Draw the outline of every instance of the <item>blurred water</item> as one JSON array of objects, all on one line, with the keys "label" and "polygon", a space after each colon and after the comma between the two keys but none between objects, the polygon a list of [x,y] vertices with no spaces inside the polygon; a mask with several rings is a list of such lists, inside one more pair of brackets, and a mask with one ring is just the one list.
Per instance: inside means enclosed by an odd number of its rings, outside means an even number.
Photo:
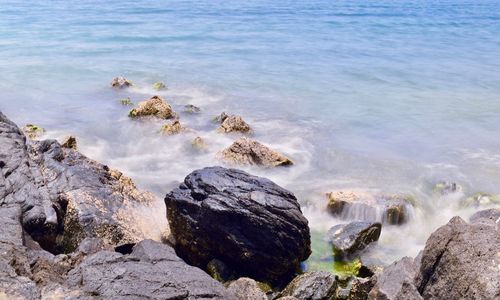
[{"label": "blurred water", "polygon": [[[404,255],[415,255],[431,231],[456,214],[466,216],[473,211],[457,209],[458,199],[438,199],[430,193],[430,185],[441,179],[453,180],[464,186],[464,196],[481,191],[500,195],[500,2],[487,0],[425,1],[169,1],[0,1],[0,109],[19,124],[36,123],[48,129],[48,137],[59,137],[67,133],[77,134],[82,153],[131,175],[140,187],[154,191],[160,198],[195,168],[219,164],[214,155],[237,137],[217,134],[209,119],[222,111],[240,114],[255,128],[255,138],[289,155],[297,164],[291,168],[277,170],[245,169],[272,179],[298,194],[313,229],[322,230],[340,221],[324,213],[325,193],[332,190],[357,188],[413,194],[420,204],[414,220],[406,226],[385,228],[379,245],[389,260]],[[151,83],[164,80],[170,89],[162,93],[179,112],[187,102],[200,106],[204,113],[193,116],[181,114],[181,121],[195,131],[180,136],[160,137],[156,131],[162,123],[131,122],[118,100],[129,95],[135,103],[154,94]],[[129,91],[114,92],[107,86],[110,80],[120,73],[133,80],[137,87]],[[201,154],[191,150],[190,141],[196,134],[205,137],[209,144],[208,151]],[[150,213],[162,220],[165,211],[156,210]]]}]

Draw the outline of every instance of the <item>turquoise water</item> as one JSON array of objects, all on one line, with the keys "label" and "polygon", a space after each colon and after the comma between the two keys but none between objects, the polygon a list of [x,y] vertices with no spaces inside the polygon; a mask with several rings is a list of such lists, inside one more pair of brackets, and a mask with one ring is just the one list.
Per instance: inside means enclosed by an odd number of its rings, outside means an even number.
[{"label": "turquoise water", "polygon": [[[82,152],[132,176],[139,186],[154,191],[160,198],[194,168],[217,164],[216,153],[231,143],[236,136],[220,136],[210,122],[211,117],[223,111],[240,114],[255,128],[254,138],[288,154],[297,163],[294,167],[282,170],[245,169],[272,179],[295,192],[301,200],[312,227],[323,229],[339,221],[322,213],[326,192],[338,189],[363,189],[414,194],[421,205],[412,224],[389,231],[380,243],[391,257],[414,254],[435,227],[445,223],[452,214],[470,214],[457,208],[453,199],[435,199],[428,193],[428,185],[442,179],[458,181],[464,188],[464,195],[480,191],[500,193],[500,1],[211,1],[161,1],[0,1],[0,109],[19,124],[36,123],[48,129],[47,136],[58,138],[68,133],[77,134]],[[155,94],[150,85],[158,80],[165,80],[170,90],[160,93],[179,111],[188,103],[199,105],[204,113],[194,116],[181,116],[181,121],[194,131],[181,136],[159,137],[156,131],[160,124],[133,122],[127,119],[127,110],[117,100],[129,96],[136,102]],[[127,92],[115,92],[108,87],[109,81],[120,73],[135,82],[137,87]],[[189,141],[198,134],[209,141],[208,152],[200,154],[190,150]],[[160,209],[152,213],[163,219],[164,212]]]}]

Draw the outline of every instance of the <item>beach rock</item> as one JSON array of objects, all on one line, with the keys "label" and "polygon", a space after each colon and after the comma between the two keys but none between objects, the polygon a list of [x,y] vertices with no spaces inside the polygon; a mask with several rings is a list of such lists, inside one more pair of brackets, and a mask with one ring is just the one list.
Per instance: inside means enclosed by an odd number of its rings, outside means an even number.
[{"label": "beach rock", "polygon": [[500,205],[500,197],[487,193],[482,192],[478,192],[468,197],[461,202],[462,207],[472,207],[476,208]]},{"label": "beach rock", "polygon": [[199,269],[188,265],[176,256],[174,249],[169,246],[150,240],[144,240],[134,247],[131,254],[125,255],[116,252],[102,251],[88,257],[78,266],[68,273],[67,284],[70,288],[83,290],[88,295],[105,299],[133,298],[142,299],[235,299],[231,294],[227,292],[223,285],[214,280],[210,276]]},{"label": "beach rock", "polygon": [[289,296],[304,300],[325,300],[334,299],[338,285],[335,277],[332,273],[321,271],[314,271],[310,272],[307,272],[296,277],[291,281],[279,295],[278,299],[284,299],[282,297]]},{"label": "beach rock", "polygon": [[221,158],[229,163],[239,165],[256,165],[268,167],[288,166],[294,164],[291,160],[282,154],[277,152],[258,142],[244,137],[237,139],[234,143],[220,153]]},{"label": "beach rock", "polygon": [[473,223],[479,222],[482,220],[487,220],[492,221],[496,223],[500,223],[500,208],[494,208],[490,209],[479,211],[473,214],[470,218],[470,222]]},{"label": "beach rock", "polygon": [[149,99],[141,102],[134,108],[129,112],[129,117],[134,118],[150,116],[155,117],[162,119],[167,119],[175,117],[175,113],[173,111],[171,107],[164,99],[159,96],[154,96]]},{"label": "beach rock", "polygon": [[500,227],[495,222],[480,222],[468,224],[459,217],[454,217],[445,225],[436,230],[428,239],[422,254],[420,270],[416,280],[418,289],[424,299],[498,299],[500,295],[500,251]]},{"label": "beach rock", "polygon": [[436,183],[434,187],[433,188],[433,192],[442,196],[460,192],[464,189],[461,186],[455,182],[445,181],[441,181],[437,183]]},{"label": "beach rock", "polygon": [[65,148],[74,149],[72,150],[77,150],[77,141],[75,136],[69,136],[64,138],[61,144],[61,147]]},{"label": "beach rock", "polygon": [[350,220],[375,221],[393,225],[398,225],[406,223],[411,217],[413,210],[414,200],[411,196],[403,195],[372,194],[367,192],[347,191],[336,191],[327,194],[328,203],[327,204],[327,209],[330,213],[343,219]]},{"label": "beach rock", "polygon": [[198,107],[194,105],[190,104],[184,106],[184,111],[187,113],[194,114],[202,112],[200,111],[202,110]]},{"label": "beach rock", "polygon": [[225,117],[222,122],[219,128],[218,129],[219,132],[225,133],[236,132],[247,133],[251,131],[251,129],[249,125],[245,122],[241,116],[232,115],[228,115],[230,116]]},{"label": "beach rock", "polygon": [[153,84],[153,88],[158,91],[165,90],[167,89],[166,85],[162,82],[157,82]]},{"label": "beach rock", "polygon": [[119,77],[115,77],[110,83],[113,88],[120,88],[118,89],[126,88],[130,86],[132,86],[132,82],[122,76],[117,76]]},{"label": "beach rock", "polygon": [[35,140],[41,137],[46,132],[45,129],[39,126],[32,124],[28,124],[24,126],[22,130],[25,135],[29,138]]},{"label": "beach rock", "polygon": [[376,223],[359,221],[355,221],[347,224],[341,224],[333,226],[328,232],[326,238],[332,245],[335,253],[341,255],[350,255],[358,251],[362,250],[371,243],[377,241],[380,235],[382,226],[380,223]]},{"label": "beach rock", "polygon": [[258,284],[254,279],[242,277],[237,280],[230,283],[227,289],[229,293],[233,295],[239,300],[266,300],[268,299],[266,295],[260,288]]},{"label": "beach rock", "polygon": [[161,133],[165,135],[173,135],[178,134],[185,130],[185,129],[181,124],[179,120],[175,119],[175,120],[170,123],[171,124],[166,124],[161,127],[160,132]]},{"label": "beach rock", "polygon": [[211,259],[219,259],[242,277],[250,277],[260,281],[269,282],[288,279],[310,254],[310,234],[307,221],[302,214],[297,200],[293,194],[267,179],[254,176],[239,170],[216,167],[210,167],[195,171],[188,175],[180,186],[166,195],[167,216],[171,231],[175,239],[177,253],[190,264],[204,268]]},{"label": "beach rock", "polygon": [[414,260],[408,257],[404,257],[404,258],[396,262],[385,268],[381,274],[376,275],[376,283],[369,293],[368,295],[368,299],[373,300],[398,300],[423,299],[416,287],[415,282],[415,278],[418,272],[418,266],[414,262]]}]

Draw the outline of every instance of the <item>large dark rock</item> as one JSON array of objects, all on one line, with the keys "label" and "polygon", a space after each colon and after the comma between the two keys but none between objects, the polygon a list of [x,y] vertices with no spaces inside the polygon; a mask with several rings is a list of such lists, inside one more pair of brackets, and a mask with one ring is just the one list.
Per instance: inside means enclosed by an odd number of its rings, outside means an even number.
[{"label": "large dark rock", "polygon": [[300,207],[294,195],[267,179],[254,176],[239,170],[216,167],[211,167],[195,171],[188,175],[182,184],[167,195],[165,200],[171,231],[176,241],[176,249],[179,255],[194,265],[205,268],[208,262],[215,258],[223,262],[242,276],[246,276],[263,281],[273,281],[285,278],[294,273],[302,261],[310,255],[310,234],[307,221],[301,212]]},{"label": "large dark rock", "polygon": [[334,275],[328,272],[320,271],[311,271],[298,276],[292,280],[280,294],[278,298],[289,296],[304,300],[326,300],[333,299],[336,294],[338,283]]},{"label": "large dark rock", "polygon": [[381,233],[382,224],[378,223],[356,221],[346,224],[341,224],[333,226],[328,232],[326,237],[327,241],[332,244],[335,254],[342,255],[350,255],[358,251],[362,250],[371,243],[377,241]]},{"label": "large dark rock", "polygon": [[422,256],[420,270],[417,280],[417,287],[424,299],[500,299],[500,227],[493,221],[468,224],[459,217],[454,217],[446,225],[441,227],[433,233],[427,241]]},{"label": "large dark rock", "polygon": [[122,174],[88,158],[71,148],[64,148],[55,140],[32,141],[27,139],[17,126],[0,113],[0,206],[14,206],[20,209],[23,229],[45,249],[55,253],[70,252],[77,248],[80,241],[87,237],[100,237],[110,244],[116,245],[126,243],[137,242],[145,237],[139,226],[129,226],[137,222],[132,213],[133,206],[150,204],[156,199],[152,194],[138,191],[130,179]]}]

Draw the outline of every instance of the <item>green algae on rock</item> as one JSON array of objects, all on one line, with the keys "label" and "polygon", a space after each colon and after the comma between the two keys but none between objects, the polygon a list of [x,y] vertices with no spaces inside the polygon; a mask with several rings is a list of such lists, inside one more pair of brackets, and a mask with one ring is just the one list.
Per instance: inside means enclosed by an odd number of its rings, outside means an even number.
[{"label": "green algae on rock", "polygon": [[466,198],[461,201],[461,206],[464,207],[473,207],[475,208],[495,205],[499,205],[500,203],[500,198],[497,196],[489,193],[483,192],[478,192]]},{"label": "green algae on rock", "polygon": [[22,129],[22,130],[30,139],[34,140],[39,138],[40,137],[46,132],[45,129],[37,125],[33,124],[26,124]]},{"label": "green algae on rock", "polygon": [[157,82],[153,84],[153,88],[158,91],[165,90],[167,89],[166,85],[162,82]]},{"label": "green algae on rock", "polygon": [[126,106],[132,106],[135,104],[131,101],[130,97],[126,97],[128,98],[124,98],[119,100],[121,105]]}]

